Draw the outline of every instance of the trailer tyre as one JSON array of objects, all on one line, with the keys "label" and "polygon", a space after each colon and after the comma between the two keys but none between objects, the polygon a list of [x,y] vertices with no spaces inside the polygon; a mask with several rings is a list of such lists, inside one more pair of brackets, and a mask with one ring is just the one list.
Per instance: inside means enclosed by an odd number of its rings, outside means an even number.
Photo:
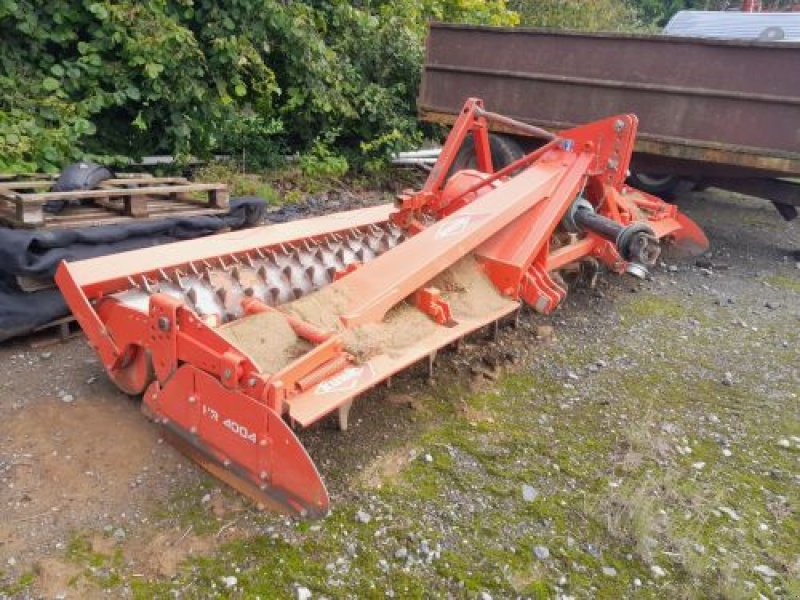
[{"label": "trailer tyre", "polygon": [[648,193],[661,197],[672,197],[676,192],[678,187],[681,182],[681,178],[671,175],[660,175],[644,173],[632,173],[628,178],[628,183],[634,187]]},{"label": "trailer tyre", "polygon": [[[489,143],[493,166],[496,171],[525,156],[525,152],[518,142],[509,136],[498,134],[489,134]],[[474,144],[474,138],[470,135],[464,141],[458,153],[448,174],[448,178],[458,171],[466,169],[476,169],[477,165]]]}]

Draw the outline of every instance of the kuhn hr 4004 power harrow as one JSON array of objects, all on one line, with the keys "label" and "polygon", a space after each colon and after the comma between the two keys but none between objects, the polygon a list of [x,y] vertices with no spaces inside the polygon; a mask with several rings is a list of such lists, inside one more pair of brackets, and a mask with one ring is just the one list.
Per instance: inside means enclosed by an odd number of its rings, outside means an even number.
[{"label": "kuhn hr 4004 power harrow", "polygon": [[[433,360],[437,351],[476,330],[517,311],[523,301],[542,314],[553,311],[565,297],[564,271],[595,273],[601,264],[613,272],[644,276],[658,257],[664,238],[688,251],[704,250],[708,242],[700,229],[674,206],[624,185],[638,123],[634,115],[621,115],[553,135],[484,110],[479,99],[468,100],[422,190],[401,195],[394,206],[385,205],[61,265],[55,280],[116,385],[129,394],[143,394],[143,407],[181,448],[214,474],[261,503],[313,517],[327,513],[329,498],[318,471],[289,425],[308,426],[335,411],[344,428],[352,400],[361,393],[420,360]],[[550,138],[543,146],[500,169],[493,169],[488,130],[490,121]],[[451,172],[455,157],[468,135],[473,135],[476,169]]]}]

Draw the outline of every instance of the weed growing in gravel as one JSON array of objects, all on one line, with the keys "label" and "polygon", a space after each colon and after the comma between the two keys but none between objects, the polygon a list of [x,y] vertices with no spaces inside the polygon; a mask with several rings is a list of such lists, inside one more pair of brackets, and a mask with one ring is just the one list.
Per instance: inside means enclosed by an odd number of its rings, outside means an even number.
[{"label": "weed growing in gravel", "polygon": [[20,595],[32,586],[35,580],[35,576],[33,572],[25,572],[13,581],[6,581],[6,574],[0,569],[0,597],[13,597],[17,595]]},{"label": "weed growing in gravel", "polygon": [[774,286],[791,291],[800,292],[800,278],[781,275],[773,275],[766,278],[765,281]]},{"label": "weed growing in gravel", "polygon": [[122,571],[123,565],[122,551],[118,548],[109,553],[100,552],[95,549],[87,534],[82,533],[74,536],[68,543],[66,553],[68,559],[75,564],[83,569],[81,573],[77,575],[69,582],[69,586],[75,586],[80,578],[84,578],[101,588],[108,589],[118,587],[123,581]]}]

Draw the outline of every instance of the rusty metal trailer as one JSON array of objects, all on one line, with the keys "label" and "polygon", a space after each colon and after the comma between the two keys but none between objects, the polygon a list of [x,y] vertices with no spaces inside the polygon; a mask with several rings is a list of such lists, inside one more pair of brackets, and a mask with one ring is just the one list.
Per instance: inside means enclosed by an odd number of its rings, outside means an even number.
[{"label": "rusty metal trailer", "polygon": [[[609,114],[634,113],[639,117],[640,126],[631,169],[640,187],[674,185],[679,177],[701,186],[712,185],[773,200],[784,218],[794,218],[800,205],[800,54],[800,43],[699,39],[658,35],[566,32],[547,30],[456,25],[433,23],[430,29],[418,106],[422,120],[451,124],[467,96],[479,95],[498,111],[529,124],[557,130]],[[534,138],[518,138],[526,149],[537,143]],[[494,131],[504,132],[501,124]]]}]

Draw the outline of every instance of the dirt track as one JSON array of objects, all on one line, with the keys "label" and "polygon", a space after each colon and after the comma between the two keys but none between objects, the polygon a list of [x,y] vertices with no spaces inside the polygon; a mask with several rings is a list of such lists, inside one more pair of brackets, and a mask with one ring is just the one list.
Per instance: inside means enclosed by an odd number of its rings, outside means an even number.
[{"label": "dirt track", "polygon": [[[137,402],[119,393],[105,378],[102,368],[82,339],[42,350],[31,350],[21,341],[0,349],[0,361],[6,374],[0,411],[0,488],[0,567],[9,593],[27,572],[34,572],[33,585],[19,590],[20,597],[103,596],[102,586],[128,596],[132,579],[157,579],[175,575],[181,559],[195,552],[207,552],[227,541],[240,539],[259,519],[230,495],[219,493],[214,483],[160,439],[155,428],[140,415]],[[705,379],[758,392],[794,436],[784,438],[793,449],[800,427],[797,333],[800,315],[800,223],[784,224],[768,204],[711,191],[693,194],[682,205],[703,226],[712,242],[712,254],[698,262],[664,264],[652,281],[614,280],[594,292],[577,292],[552,319],[525,316],[521,330],[504,332],[500,344],[477,346],[463,355],[441,359],[450,362],[438,376],[442,386],[467,374],[486,380],[481,370],[511,360],[510,372],[533,368],[539,352],[531,331],[539,324],[554,324],[557,339],[549,345],[567,347],[578,353],[537,367],[577,388],[590,385],[591,369],[580,352],[592,357],[594,339],[605,345],[603,329],[612,328],[627,353],[639,352],[635,362],[661,360],[660,335],[694,350],[703,368],[691,373],[664,373],[664,377]],[[404,444],[414,445],[427,418],[407,406],[427,391],[423,379],[412,375],[402,379],[390,399],[382,389],[356,405],[351,416],[352,430],[341,436],[328,427],[316,427],[302,436],[331,487],[333,504],[364,503],[374,482],[404,471]],[[100,585],[85,577],[69,582],[85,570],[85,555],[121,552],[120,581]],[[187,525],[168,503],[184,510],[187,505],[215,518],[219,525],[210,533]],[[798,518],[800,473],[796,457],[785,474],[793,491],[786,499],[789,520]],[[800,543],[785,552],[797,555],[798,564],[785,566],[785,580],[800,577]],[[671,420],[667,399],[664,406],[650,406],[658,423]],[[635,297],[633,312],[614,313],[617,300],[626,306]],[[790,597],[782,593],[759,587],[769,597]],[[465,407],[470,419],[482,419],[474,407]],[[591,587],[571,591],[581,598],[591,594]],[[409,403],[397,402],[397,394],[410,394]],[[763,427],[775,427],[773,420],[764,415]],[[632,369],[620,363],[620,378]],[[440,582],[431,589],[449,589],[449,584]],[[401,451],[384,453],[386,443]],[[749,430],[740,432],[745,446]]]}]

